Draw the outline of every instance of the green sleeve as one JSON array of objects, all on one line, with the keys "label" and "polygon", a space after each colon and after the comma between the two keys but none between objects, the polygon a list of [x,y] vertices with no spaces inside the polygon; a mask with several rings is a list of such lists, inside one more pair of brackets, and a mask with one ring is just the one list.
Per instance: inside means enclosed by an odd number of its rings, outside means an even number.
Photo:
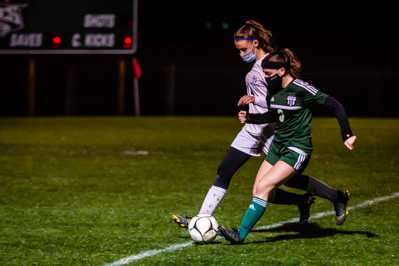
[{"label": "green sleeve", "polygon": [[316,90],[312,91],[304,90],[304,104],[308,105],[312,104],[316,104],[323,105],[328,95],[320,91],[313,87]]}]

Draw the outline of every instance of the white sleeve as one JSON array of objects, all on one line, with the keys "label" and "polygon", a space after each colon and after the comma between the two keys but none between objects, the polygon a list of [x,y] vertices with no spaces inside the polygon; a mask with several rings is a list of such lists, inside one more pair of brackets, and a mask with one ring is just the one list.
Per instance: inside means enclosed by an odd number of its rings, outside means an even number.
[{"label": "white sleeve", "polygon": [[255,95],[255,100],[254,104],[259,106],[262,107],[267,108],[266,97],[256,96]]}]

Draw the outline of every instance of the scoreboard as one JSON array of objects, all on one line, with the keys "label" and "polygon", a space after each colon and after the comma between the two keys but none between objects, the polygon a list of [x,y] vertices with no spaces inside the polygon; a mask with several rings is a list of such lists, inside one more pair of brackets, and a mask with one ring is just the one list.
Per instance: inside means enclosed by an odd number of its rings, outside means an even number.
[{"label": "scoreboard", "polygon": [[0,54],[132,54],[136,52],[137,46],[137,16],[138,0],[0,0]]}]

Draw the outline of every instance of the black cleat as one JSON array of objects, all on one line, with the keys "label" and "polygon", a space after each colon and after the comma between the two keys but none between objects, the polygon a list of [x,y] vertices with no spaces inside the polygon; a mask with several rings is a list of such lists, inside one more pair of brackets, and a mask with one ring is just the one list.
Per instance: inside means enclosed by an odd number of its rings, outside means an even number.
[{"label": "black cleat", "polygon": [[183,228],[187,228],[189,223],[191,219],[191,217],[183,217],[179,215],[175,214],[174,215],[173,213],[172,218],[176,224],[177,223],[179,226],[179,227]]},{"label": "black cleat", "polygon": [[231,242],[231,244],[243,244],[244,241],[242,240],[240,240],[239,231],[237,228],[233,228],[232,230],[227,229],[223,226],[219,226],[219,230],[221,234],[222,235],[223,235],[225,239]]},{"label": "black cleat", "polygon": [[314,195],[311,193],[307,193],[303,195],[304,200],[303,201],[298,207],[299,207],[300,215],[299,223],[302,225],[307,224],[308,221],[310,216],[310,205],[314,203],[315,199]]},{"label": "black cleat", "polygon": [[345,221],[348,214],[347,205],[348,200],[349,202],[350,194],[348,190],[342,191],[344,190],[337,190],[338,194],[338,198],[334,201],[333,202],[334,207],[336,214],[336,223],[338,226],[342,225]]}]

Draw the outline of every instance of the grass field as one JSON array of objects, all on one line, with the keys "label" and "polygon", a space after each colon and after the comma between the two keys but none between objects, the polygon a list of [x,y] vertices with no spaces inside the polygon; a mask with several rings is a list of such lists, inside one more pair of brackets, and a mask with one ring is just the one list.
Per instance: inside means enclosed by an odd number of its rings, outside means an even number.
[{"label": "grass field", "polygon": [[[399,136],[399,119],[350,119],[352,130],[359,137],[354,151],[347,150],[342,143],[337,122],[332,118],[315,118],[313,124],[314,153],[305,173],[313,175],[335,187],[350,189],[352,196],[348,206],[359,206],[351,211],[345,224],[340,227],[335,226],[334,215],[322,215],[311,218],[307,227],[302,228],[290,220],[298,217],[297,207],[271,205],[246,240],[246,245],[231,245],[220,236],[210,245],[193,245],[186,230],[179,229],[172,221],[170,214],[195,215],[214,178],[218,165],[241,126],[234,117],[143,117],[139,118],[119,117],[64,117],[60,118],[0,118],[0,265],[103,265],[116,262],[112,265],[237,265],[399,265],[399,197],[394,197],[366,206],[362,203],[399,192],[398,164]],[[263,157],[250,159],[235,175],[226,196],[214,214],[219,223],[229,227],[238,226],[251,200],[252,183]],[[311,210],[314,215],[333,211],[332,204],[325,199],[317,199]]]}]

